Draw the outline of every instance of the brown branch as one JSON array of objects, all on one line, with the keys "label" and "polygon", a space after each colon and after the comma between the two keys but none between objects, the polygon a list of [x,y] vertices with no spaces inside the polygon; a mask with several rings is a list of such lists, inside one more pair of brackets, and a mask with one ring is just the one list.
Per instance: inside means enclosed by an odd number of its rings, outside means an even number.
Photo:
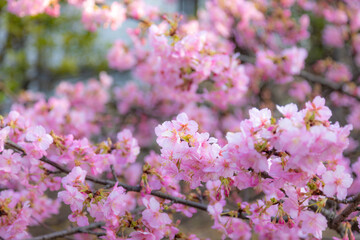
[{"label": "brown branch", "polygon": [[[33,216],[31,218],[35,220],[37,223],[38,224],[44,228],[51,231],[52,232],[56,232],[56,230],[44,223],[40,221]],[[72,240],[72,238],[70,237],[64,236],[65,239]]]},{"label": "brown branch", "polygon": [[[158,191],[153,190],[149,194],[154,196],[172,201],[173,203],[177,203],[192,207],[200,210],[207,211],[208,205],[197,202],[192,201],[177,197]],[[111,187],[115,185],[116,181],[109,180],[97,178],[88,174],[85,179],[92,182]],[[39,160],[52,166],[65,173],[70,173],[70,170],[54,162],[44,156]],[[26,155],[26,152],[20,146],[15,143],[11,141],[7,140],[5,143],[5,148],[10,148],[15,150],[23,155]],[[141,192],[142,189],[141,186],[132,186],[118,181],[118,186],[121,186],[129,192]],[[265,178],[273,178],[266,173],[260,173],[261,176]],[[241,218],[246,218],[245,216],[241,216]]]},{"label": "brown branch", "polygon": [[[158,191],[151,191],[150,195],[169,200],[173,201],[173,202],[196,208],[200,210],[207,211],[207,205],[177,197]],[[114,181],[97,178],[90,175],[86,175],[86,180],[103,185],[113,186],[117,183]],[[54,162],[47,158],[48,157],[43,156],[40,161],[44,162],[52,166],[65,173],[70,173],[70,170]],[[17,144],[9,140],[5,142],[5,148],[9,148],[14,150],[24,155],[26,155],[25,151]],[[123,188],[130,192],[141,192],[142,189],[141,186],[132,186],[124,183],[118,182],[118,186],[124,187]]]},{"label": "brown branch", "polygon": [[89,230],[95,229],[101,227],[105,225],[105,223],[103,222],[94,222],[96,223],[92,223],[87,226],[71,228],[72,229],[64,230],[60,231],[32,238],[28,239],[29,240],[46,240],[58,238],[63,237],[74,234],[79,233],[89,233]]},{"label": "brown branch", "polygon": [[110,167],[113,177],[114,181],[118,181],[117,175],[115,171],[114,167],[111,163]]},{"label": "brown branch", "polygon": [[343,211],[336,216],[330,224],[330,227],[335,228],[339,226],[341,222],[342,222],[352,213],[357,210],[357,208],[360,203],[360,193],[359,193],[354,197],[354,201],[349,204]]},{"label": "brown branch", "polygon": [[[174,203],[178,203],[204,211],[207,211],[208,205],[197,202],[192,201],[177,197],[158,191],[153,190],[149,194],[163,199],[171,200]],[[87,175],[86,180],[103,185],[108,186],[113,186],[117,183],[114,181],[102,179]],[[70,173],[70,170],[54,162],[44,156],[39,160],[52,166],[65,173]],[[8,148],[13,149],[22,154],[26,155],[25,151],[21,148],[22,147],[11,141],[7,140],[5,143],[5,147]],[[122,187],[129,192],[141,192],[142,189],[141,186],[133,186],[118,182],[118,186]],[[240,218],[246,219],[248,218],[241,214],[237,216]]]},{"label": "brown branch", "polygon": [[355,200],[355,196],[350,196],[352,197],[348,197],[347,199],[340,200],[336,198],[331,197],[327,197],[328,199],[338,203],[348,204],[354,202]]},{"label": "brown branch", "polygon": [[322,85],[335,91],[337,91],[343,94],[353,98],[357,100],[358,101],[360,101],[360,96],[358,96],[344,90],[343,87],[345,85],[340,84],[336,84],[326,80],[326,79],[320,76],[315,75],[309,72],[303,70],[299,75],[301,77],[305,78],[305,79],[314,83],[318,83]]},{"label": "brown branch", "polygon": [[[71,172],[70,170],[64,167],[57,163],[52,161],[45,156],[44,156],[39,160],[50,165],[54,167],[62,172],[67,173],[67,174]],[[97,178],[89,175],[87,175],[85,179],[102,185],[109,185],[114,186],[116,182],[109,180]],[[17,144],[9,140],[8,139],[5,143],[5,148],[12,149],[23,155],[26,155],[26,152]],[[127,190],[130,191],[140,192],[141,189],[140,186],[132,186],[122,183],[119,182],[118,185],[121,186]]]},{"label": "brown branch", "polygon": [[81,233],[89,234],[94,235],[98,237],[102,236],[106,236],[107,235],[106,232],[99,232],[88,230],[83,230]]}]

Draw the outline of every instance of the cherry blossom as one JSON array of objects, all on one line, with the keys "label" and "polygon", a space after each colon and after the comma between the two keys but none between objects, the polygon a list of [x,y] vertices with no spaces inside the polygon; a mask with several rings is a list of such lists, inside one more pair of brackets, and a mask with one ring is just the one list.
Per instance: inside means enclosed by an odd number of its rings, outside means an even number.
[{"label": "cherry blossom", "polygon": [[343,172],[345,171],[345,167],[341,166],[337,166],[335,171],[328,171],[322,175],[323,180],[325,184],[324,188],[324,192],[327,196],[331,197],[335,195],[336,194],[338,199],[342,200],[346,198],[347,194],[347,190],[351,185],[353,181],[353,180],[350,175],[350,174]]},{"label": "cherry blossom", "polygon": [[160,205],[158,201],[154,198],[153,197],[149,199],[151,200],[144,199],[143,202],[147,209],[143,211],[142,215],[144,220],[149,227],[156,229],[164,226],[171,223],[172,222],[168,215],[165,213],[158,212],[160,211]]},{"label": "cherry blossom", "polygon": [[1,153],[4,149],[4,147],[5,141],[10,131],[10,127],[7,126],[7,127],[1,129],[0,132],[0,151]]},{"label": "cherry blossom", "polygon": [[[359,104],[360,89],[357,68],[360,64],[360,5],[355,1],[332,2],[303,0],[264,1],[260,0],[207,1],[194,18],[175,14],[166,14],[142,0],[124,1],[73,0],[63,1],[35,0],[8,0],[4,9],[20,17],[46,15],[60,18],[65,9],[78,9],[84,29],[95,31],[101,28],[119,29],[126,20],[133,20],[131,27],[126,32],[130,40],[117,39],[107,54],[108,65],[115,71],[128,71],[132,81],[122,84],[103,72],[85,82],[60,82],[51,96],[28,90],[13,98],[9,114],[0,117],[0,188],[0,238],[19,239],[31,238],[28,227],[38,225],[59,211],[61,204],[70,209],[68,220],[76,227],[92,228],[86,233],[77,233],[76,239],[87,239],[99,234],[103,239],[200,239],[184,232],[177,214],[189,219],[202,210],[213,220],[212,228],[220,233],[223,239],[320,239],[327,228],[335,230],[344,238],[355,236],[359,202],[360,168],[358,156]],[[49,193],[57,195],[57,199],[48,198]]]},{"label": "cherry blossom", "polygon": [[33,142],[35,146],[44,151],[48,149],[51,143],[52,145],[53,141],[52,137],[48,134],[46,133],[45,129],[41,126],[36,126],[28,128],[25,138],[28,141]]},{"label": "cherry blossom", "polygon": [[301,230],[305,233],[305,237],[307,234],[311,234],[316,238],[321,239],[322,237],[322,232],[325,230],[327,226],[327,222],[325,217],[316,213],[308,211],[303,211],[300,215],[298,221],[302,221]]}]

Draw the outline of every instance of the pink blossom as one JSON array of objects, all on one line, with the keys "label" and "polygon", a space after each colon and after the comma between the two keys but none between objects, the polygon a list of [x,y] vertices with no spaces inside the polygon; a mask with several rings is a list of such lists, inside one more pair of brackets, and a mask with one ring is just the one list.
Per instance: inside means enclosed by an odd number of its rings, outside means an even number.
[{"label": "pink blossom", "polygon": [[86,216],[86,212],[74,211],[68,217],[68,219],[72,222],[76,222],[80,227],[89,225],[88,217]]},{"label": "pink blossom", "polygon": [[7,7],[9,12],[11,12],[21,17],[28,16],[32,16],[37,15],[44,12],[47,7],[51,4],[51,0],[10,0]]},{"label": "pink blossom", "polygon": [[327,227],[327,221],[325,217],[323,215],[309,211],[302,211],[298,219],[299,222],[302,222],[301,227],[301,231],[305,233],[306,235],[311,234],[316,238],[321,239],[322,237],[322,233]]},{"label": "pink blossom", "polygon": [[300,81],[302,82],[293,82],[289,91],[290,96],[291,96],[297,100],[302,102],[306,100],[306,98],[311,92],[311,87],[308,82],[304,81]]},{"label": "pink blossom", "polygon": [[83,8],[82,21],[86,28],[90,31],[95,31],[98,26],[110,27],[113,30],[117,29],[126,19],[126,10],[122,4],[117,2],[113,2],[109,7],[105,8],[99,8],[96,4],[94,0],[84,1]]},{"label": "pink blossom", "polygon": [[135,231],[129,234],[130,238],[130,239],[135,240],[156,240],[156,239],[155,235],[149,232],[145,232]]},{"label": "pink blossom", "polygon": [[249,110],[250,120],[253,124],[254,128],[261,127],[262,127],[270,123],[271,115],[271,111],[268,109],[263,109],[259,110],[255,108],[251,108],[253,109]]},{"label": "pink blossom", "polygon": [[134,163],[138,154],[139,154],[140,150],[137,140],[134,138],[130,130],[129,129],[125,129],[123,130],[117,134],[117,141],[115,144],[115,148],[114,152],[115,156],[115,166],[117,170],[125,165],[125,164],[130,163]]},{"label": "pink blossom", "polygon": [[357,105],[356,105],[352,108],[352,112],[347,116],[347,121],[351,124],[352,124],[355,129],[360,129],[360,120],[359,122],[360,116],[360,107]]},{"label": "pink blossom", "polygon": [[240,219],[236,218],[234,218],[225,221],[229,221],[226,225],[226,232],[229,238],[232,239],[237,239],[240,235],[242,239],[251,239],[252,234],[251,227],[247,223]]},{"label": "pink blossom", "polygon": [[160,205],[158,201],[153,197],[149,199],[151,200],[143,199],[143,201],[144,205],[148,208],[142,212],[143,220],[144,220],[148,226],[152,228],[157,229],[171,223],[172,222],[168,215],[168,214],[160,212]]},{"label": "pink blossom", "polygon": [[339,48],[343,46],[344,44],[343,29],[342,31],[341,27],[327,25],[324,30],[323,35],[323,40],[325,44],[330,46],[333,47],[337,47]]},{"label": "pink blossom", "polygon": [[130,205],[128,202],[128,197],[130,197],[125,194],[125,189],[121,187],[117,187],[117,185],[115,185],[111,193],[110,194],[107,198],[103,206],[102,210],[106,219],[114,224],[115,223],[118,216],[120,216],[124,215],[127,210],[131,209]]},{"label": "pink blossom", "polygon": [[189,134],[191,135],[195,133],[198,129],[198,125],[195,121],[191,120],[189,120],[187,114],[185,113],[181,113],[175,118],[177,119],[172,121],[173,126],[178,132],[182,132],[184,136]]},{"label": "pink blossom", "polygon": [[135,65],[136,61],[135,57],[131,51],[129,49],[124,43],[123,41],[119,40],[117,40],[109,51],[107,58],[109,63],[109,67],[122,71],[127,70],[131,68]]},{"label": "pink blossom", "polygon": [[5,150],[1,153],[0,158],[0,171],[1,175],[0,180],[1,183],[4,183],[3,181],[4,179],[6,184],[7,179],[8,180],[13,180],[18,179],[19,175],[18,175],[21,170],[22,164],[21,158],[20,154],[14,152],[13,150],[9,149],[10,150]]},{"label": "pink blossom", "polygon": [[106,28],[108,24],[112,30],[115,30],[120,27],[125,20],[126,20],[126,8],[121,3],[117,2],[112,2],[112,4],[110,6],[110,11],[107,12],[107,21],[105,22],[105,26]]},{"label": "pink blossom", "polygon": [[295,47],[288,49],[287,49],[282,52],[282,56],[285,58],[283,66],[283,70],[289,74],[293,75],[295,74],[299,74],[302,69],[304,68],[305,60],[307,56],[307,52],[304,48],[300,48]]},{"label": "pink blossom", "polygon": [[147,19],[153,20],[157,18],[158,18],[159,12],[159,11],[158,7],[149,4],[145,1],[139,0],[134,0],[130,2],[127,7],[127,10],[130,16],[136,19],[149,18]]},{"label": "pink blossom", "polygon": [[[14,209],[12,218],[4,219],[4,215],[1,220],[6,220],[1,224],[0,229],[0,236],[4,238],[5,239],[25,239],[30,237],[29,233],[26,231],[29,224],[32,213],[32,211],[30,207],[30,202],[28,201],[23,202],[13,201],[20,204],[21,208],[16,211]],[[18,192],[12,192],[14,196]],[[16,197],[12,197],[12,201],[16,199]]]},{"label": "pink blossom", "polygon": [[252,137],[247,136],[245,130],[240,132],[234,133],[228,132],[226,136],[228,143],[229,144],[224,147],[222,155],[228,158],[235,160],[238,167],[243,168],[251,168],[258,172],[265,171],[269,170],[269,164],[266,158],[255,149],[255,145],[254,140]]},{"label": "pink blossom", "polygon": [[178,133],[171,122],[169,121],[167,121],[160,125],[155,128],[155,132],[158,137],[157,140],[157,142],[160,146],[165,148],[172,147],[177,143],[180,143],[180,137]]},{"label": "pink blossom", "polygon": [[353,180],[349,174],[344,172],[345,170],[344,166],[337,166],[335,171],[328,171],[322,175],[322,178],[325,184],[324,190],[323,190],[326,195],[330,197],[332,197],[336,194],[337,194],[337,198],[341,200],[345,199],[347,195],[347,190],[351,185],[353,181]]},{"label": "pink blossom", "polygon": [[48,149],[50,145],[51,143],[52,145],[53,141],[52,137],[48,134],[46,133],[45,129],[41,126],[35,126],[27,129],[26,135],[25,138],[28,141],[33,142],[35,146],[44,151]]},{"label": "pink blossom", "polygon": [[256,55],[256,66],[260,69],[265,73],[265,78],[269,78],[267,77],[274,78],[276,75],[277,67],[273,60],[271,60],[275,58],[275,53],[269,50],[265,51],[258,51]]},{"label": "pink blossom", "polygon": [[342,24],[346,24],[348,20],[347,14],[343,9],[339,9],[327,8],[323,10],[324,17],[325,17],[327,21],[340,25]]},{"label": "pink blossom", "polygon": [[64,185],[65,191],[62,191],[58,193],[58,197],[62,199],[66,205],[67,204],[70,205],[72,211],[82,211],[84,202],[87,197],[87,194],[81,192],[76,188],[69,185]]},{"label": "pink blossom", "polygon": [[0,154],[4,149],[4,145],[9,133],[10,133],[10,127],[7,126],[7,127],[2,128],[0,131]]},{"label": "pink blossom", "polygon": [[306,105],[306,109],[311,112],[315,114],[315,118],[321,121],[324,121],[329,120],[332,114],[330,109],[329,108],[325,106],[325,99],[321,97],[318,96],[314,98],[312,102],[307,102]]},{"label": "pink blossom", "polygon": [[207,211],[208,211],[210,215],[212,215],[214,218],[219,217],[223,210],[223,207],[221,203],[219,202],[217,202],[213,205],[208,205]]},{"label": "pink blossom", "polygon": [[332,64],[334,65],[330,66],[326,73],[326,78],[335,82],[347,82],[351,80],[352,76],[352,74],[348,66],[344,64],[338,63],[336,64]]},{"label": "pink blossom", "polygon": [[297,116],[298,110],[297,105],[291,103],[284,106],[276,106],[278,110],[285,118],[289,118],[289,119],[293,118]]},{"label": "pink blossom", "polygon": [[82,168],[77,166],[78,167],[74,167],[70,173],[65,177],[62,180],[62,182],[63,186],[68,185],[77,185],[82,184],[84,183],[87,172],[88,171],[83,170]]},{"label": "pink blossom", "polygon": [[111,75],[107,74],[106,72],[102,71],[99,75],[99,79],[101,83],[105,88],[109,88],[113,83],[113,77],[112,79]]},{"label": "pink blossom", "polygon": [[355,32],[359,30],[360,28],[360,10],[357,10],[354,17],[351,20],[350,27],[353,32]]}]

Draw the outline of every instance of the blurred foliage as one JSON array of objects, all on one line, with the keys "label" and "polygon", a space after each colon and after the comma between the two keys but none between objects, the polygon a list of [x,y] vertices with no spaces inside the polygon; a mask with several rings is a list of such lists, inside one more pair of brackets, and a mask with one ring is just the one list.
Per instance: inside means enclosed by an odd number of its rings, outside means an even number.
[{"label": "blurred foliage", "polygon": [[20,18],[6,11],[6,0],[0,0],[0,106],[5,98],[15,94],[23,89],[28,89],[31,85],[43,91],[47,91],[53,87],[58,81],[65,78],[80,77],[85,74],[87,76],[95,75],[102,70],[107,70],[107,64],[104,49],[96,46],[97,34],[86,31],[81,23],[81,13],[71,6],[62,6],[60,17],[56,18],[44,14],[36,16]]},{"label": "blurred foliage", "polygon": [[306,13],[310,16],[310,37],[309,39],[311,44],[306,61],[307,64],[314,64],[317,60],[324,59],[329,56],[328,55],[328,50],[324,47],[322,39],[322,33],[326,24],[326,23],[325,19],[314,15],[313,13],[309,12]]}]

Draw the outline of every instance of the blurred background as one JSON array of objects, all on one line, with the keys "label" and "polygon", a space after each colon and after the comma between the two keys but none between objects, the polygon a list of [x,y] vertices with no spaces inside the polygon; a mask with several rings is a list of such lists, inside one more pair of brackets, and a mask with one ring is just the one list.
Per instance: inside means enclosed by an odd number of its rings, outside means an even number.
[{"label": "blurred background", "polygon": [[[8,110],[14,96],[23,90],[29,90],[39,91],[50,94],[58,82],[64,80],[73,82],[98,76],[99,72],[106,71],[117,80],[121,79],[126,80],[130,78],[129,74],[119,72],[109,69],[106,57],[108,51],[116,39],[130,40],[126,33],[126,29],[138,25],[135,21],[129,20],[119,29],[115,31],[108,29],[100,29],[94,33],[86,30],[81,22],[81,12],[76,8],[63,4],[60,17],[56,18],[43,14],[30,17],[19,17],[6,11],[6,0],[0,0],[0,114]],[[203,6],[206,0],[179,0],[175,1],[163,0],[148,0],[149,5],[157,6],[163,12],[179,12],[190,17],[194,15],[199,7]]]}]

